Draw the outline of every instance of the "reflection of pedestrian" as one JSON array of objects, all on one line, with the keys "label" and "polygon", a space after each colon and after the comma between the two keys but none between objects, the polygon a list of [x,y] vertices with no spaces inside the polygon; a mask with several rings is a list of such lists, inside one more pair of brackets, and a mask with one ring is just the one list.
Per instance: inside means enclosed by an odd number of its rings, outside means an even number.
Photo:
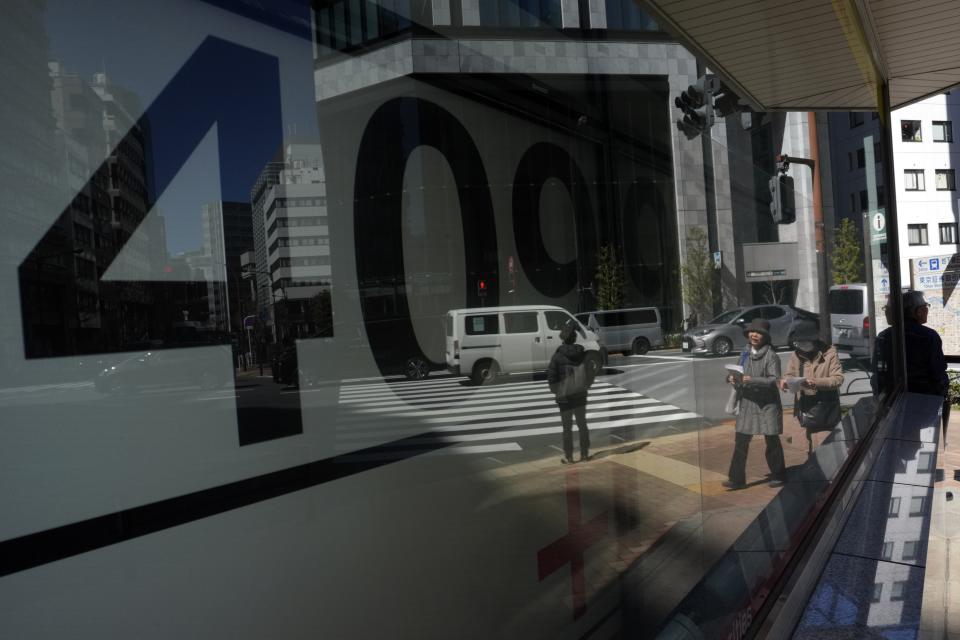
[{"label": "reflection of pedestrian", "polygon": [[[766,447],[766,460],[771,473],[770,487],[782,486],[785,476],[785,465],[783,451],[779,436],[782,432],[782,408],[777,383],[781,373],[779,357],[771,347],[770,324],[764,320],[755,320],[743,331],[748,341],[744,363],[739,411],[736,422],[734,450],[729,469],[729,480],[722,484],[729,489],[735,490],[745,488],[745,467],[750,441],[754,435],[764,435]],[[728,384],[738,384],[732,373],[727,378]]]},{"label": "reflection of pedestrian", "polygon": [[698,318],[696,311],[692,310],[688,317],[685,319],[686,325],[686,330],[690,330],[697,326]]},{"label": "reflection of pedestrian", "polygon": [[794,351],[790,356],[784,378],[780,382],[780,388],[785,391],[789,388],[786,378],[799,378],[803,380],[800,390],[795,394],[793,412],[805,430],[808,443],[808,452],[812,451],[813,444],[812,434],[817,431],[831,431],[840,419],[838,388],[842,385],[844,376],[837,352],[835,348],[822,342],[816,333],[810,332],[797,335],[793,342]]},{"label": "reflection of pedestrian", "polygon": [[936,331],[923,325],[927,322],[929,307],[921,292],[911,290],[903,293],[905,348],[907,383],[907,391],[916,393],[936,395],[944,398],[942,415],[943,443],[946,447],[946,435],[950,409],[950,404],[948,398],[949,383],[941,338]]},{"label": "reflection of pedestrian", "polygon": [[566,464],[573,462],[573,445],[572,428],[574,415],[578,427],[580,451],[580,462],[589,459],[590,440],[586,419],[586,408],[588,389],[592,382],[585,360],[585,352],[583,346],[576,343],[576,330],[572,323],[568,323],[561,329],[560,336],[562,343],[553,355],[547,370],[549,388],[555,396],[560,413],[563,430],[563,441],[564,457],[561,461]]}]

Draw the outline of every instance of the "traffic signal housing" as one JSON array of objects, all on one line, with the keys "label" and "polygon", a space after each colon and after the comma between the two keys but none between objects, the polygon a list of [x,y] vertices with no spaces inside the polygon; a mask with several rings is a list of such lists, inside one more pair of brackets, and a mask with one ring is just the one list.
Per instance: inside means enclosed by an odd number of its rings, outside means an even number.
[{"label": "traffic signal housing", "polygon": [[489,285],[486,279],[480,278],[477,282],[477,294],[479,298],[484,298],[488,295]]},{"label": "traffic signal housing", "polygon": [[714,123],[713,104],[713,95],[720,90],[720,82],[714,75],[707,75],[699,78],[695,84],[690,86],[675,99],[675,106],[683,112],[683,117],[676,122],[678,128],[688,139],[692,139],[703,133],[707,132]]},{"label": "traffic signal housing", "polygon": [[776,224],[792,224],[796,219],[794,192],[794,179],[790,176],[778,174],[770,178],[769,183],[769,188],[771,197],[770,210],[773,219]]}]

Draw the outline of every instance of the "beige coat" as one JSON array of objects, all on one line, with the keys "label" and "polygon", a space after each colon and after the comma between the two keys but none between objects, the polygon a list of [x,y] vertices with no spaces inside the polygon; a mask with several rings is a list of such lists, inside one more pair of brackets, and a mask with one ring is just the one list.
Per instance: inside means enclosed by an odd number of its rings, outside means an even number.
[{"label": "beige coat", "polygon": [[[820,351],[810,360],[803,356],[799,356],[796,351],[790,356],[784,376],[791,377],[814,378],[816,389],[802,387],[800,393],[807,395],[815,395],[818,390],[838,389],[842,385],[844,377],[841,365],[836,351],[832,345]],[[795,406],[799,404],[799,397],[795,397]]]}]

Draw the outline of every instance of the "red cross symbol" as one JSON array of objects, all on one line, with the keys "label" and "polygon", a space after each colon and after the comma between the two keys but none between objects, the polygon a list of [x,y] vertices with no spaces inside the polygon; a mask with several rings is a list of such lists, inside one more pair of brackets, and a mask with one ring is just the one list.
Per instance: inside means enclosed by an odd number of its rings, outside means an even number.
[{"label": "red cross symbol", "polygon": [[566,476],[567,485],[566,490],[568,533],[538,551],[538,562],[539,580],[542,581],[568,563],[571,567],[572,588],[574,619],[578,619],[586,610],[586,582],[584,572],[584,551],[604,537],[608,529],[608,518],[606,510],[586,523],[581,522],[581,512],[579,482],[579,471],[571,469]]}]

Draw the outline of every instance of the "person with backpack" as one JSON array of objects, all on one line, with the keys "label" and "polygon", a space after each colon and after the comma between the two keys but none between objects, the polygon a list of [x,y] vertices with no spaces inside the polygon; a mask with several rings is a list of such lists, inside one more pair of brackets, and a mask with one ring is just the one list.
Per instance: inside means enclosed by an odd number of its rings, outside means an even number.
[{"label": "person with backpack", "polygon": [[585,351],[582,345],[576,344],[577,331],[572,323],[568,323],[561,329],[560,336],[562,343],[553,355],[549,364],[547,372],[549,388],[554,395],[559,408],[563,432],[564,458],[560,461],[565,464],[573,463],[573,419],[575,416],[579,434],[580,454],[579,461],[583,462],[589,459],[590,438],[586,419],[586,407],[588,390],[592,382],[585,359]]}]

